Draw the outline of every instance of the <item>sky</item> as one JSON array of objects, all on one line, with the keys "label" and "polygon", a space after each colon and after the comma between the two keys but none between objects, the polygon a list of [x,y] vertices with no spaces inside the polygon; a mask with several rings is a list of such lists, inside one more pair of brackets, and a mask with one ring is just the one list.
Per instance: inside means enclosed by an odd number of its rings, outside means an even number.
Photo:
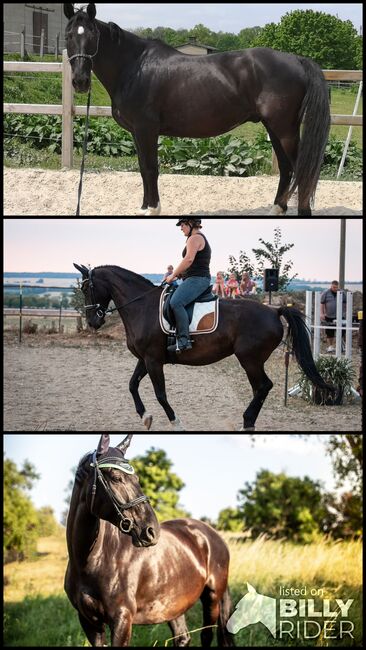
[{"label": "sky", "polygon": [[[151,4],[139,3],[131,4],[113,3],[96,3],[97,13],[97,18],[106,22],[112,21],[127,30],[139,27],[170,27],[174,29],[190,29],[199,24],[203,24],[214,32],[223,31],[237,34],[241,29],[257,26],[263,26],[271,22],[278,23],[286,13],[297,9],[319,11],[338,16],[342,20],[351,20],[358,32],[362,21],[362,4],[344,3],[267,3],[260,4],[242,3],[183,3]],[[78,8],[86,4],[76,3]]]},{"label": "sky", "polygon": [[[8,272],[74,272],[73,262],[94,266],[114,264],[141,274],[148,273],[164,273],[169,263],[176,267],[179,262],[185,242],[184,236],[176,225],[178,219],[127,218],[123,219],[26,219],[9,218],[4,220],[4,270]],[[205,232],[213,251],[211,270],[213,275],[220,270],[227,270],[229,263],[229,254],[238,258],[240,250],[246,251],[254,262],[252,249],[260,246],[259,238],[273,242],[274,227],[281,227],[283,242],[295,244],[284,260],[293,259],[293,271],[300,278],[308,280],[337,280],[339,269],[340,219],[245,219],[205,218],[203,222]],[[362,219],[347,219],[346,282],[362,281]]]},{"label": "sky", "polygon": [[[288,435],[278,434],[258,434],[254,448],[247,434],[206,435],[194,434],[135,434],[127,455],[129,459],[143,454],[152,447],[165,450],[169,459],[173,462],[172,470],[183,480],[186,486],[181,493],[180,504],[194,517],[206,516],[216,519],[220,511],[227,507],[237,507],[237,494],[247,481],[254,482],[258,470],[267,469],[275,473],[285,471],[289,476],[308,477],[323,482],[326,490],[334,490],[334,480],[329,457],[324,454],[324,443],[330,434],[311,435],[308,441]],[[35,507],[52,506],[59,521],[66,508],[64,501],[69,483],[74,477],[71,470],[75,468],[83,455],[97,447],[100,434],[4,434],[5,457],[14,461],[19,470],[26,459],[32,463],[41,477],[30,494]],[[119,444],[125,436],[121,434],[111,434],[111,446]]]}]

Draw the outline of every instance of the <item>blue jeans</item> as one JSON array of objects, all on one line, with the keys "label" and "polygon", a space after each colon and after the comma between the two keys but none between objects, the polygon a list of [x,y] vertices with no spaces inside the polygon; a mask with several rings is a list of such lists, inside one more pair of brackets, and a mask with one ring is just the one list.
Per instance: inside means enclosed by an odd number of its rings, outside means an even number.
[{"label": "blue jeans", "polygon": [[211,279],[203,277],[190,277],[185,280],[178,288],[175,292],[171,300],[171,307],[175,314],[177,329],[177,336],[179,340],[184,339],[184,342],[189,339],[189,319],[185,307],[196,300],[198,297],[208,289],[211,283]]}]

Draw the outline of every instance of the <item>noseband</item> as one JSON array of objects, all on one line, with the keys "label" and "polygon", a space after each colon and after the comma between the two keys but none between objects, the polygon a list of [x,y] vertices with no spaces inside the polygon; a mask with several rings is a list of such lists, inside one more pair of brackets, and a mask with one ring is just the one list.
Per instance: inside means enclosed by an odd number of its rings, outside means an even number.
[{"label": "noseband", "polygon": [[123,470],[122,457],[110,457],[100,461],[97,460],[97,451],[94,451],[92,463],[89,465],[94,468],[94,481],[92,489],[91,506],[90,510],[93,515],[96,516],[93,511],[94,507],[98,480],[111,500],[116,511],[120,519],[119,528],[124,533],[130,533],[133,527],[133,520],[123,515],[124,511],[131,509],[143,503],[149,502],[149,498],[144,495],[132,501],[126,503],[120,502],[103,477],[102,468],[118,465],[120,470],[130,474],[135,473],[125,460],[125,466],[131,469]]}]

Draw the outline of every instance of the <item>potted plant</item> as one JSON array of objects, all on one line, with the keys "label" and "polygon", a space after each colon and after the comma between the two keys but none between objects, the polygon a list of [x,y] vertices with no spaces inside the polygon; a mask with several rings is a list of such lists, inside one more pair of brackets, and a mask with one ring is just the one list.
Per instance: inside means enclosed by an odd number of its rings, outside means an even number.
[{"label": "potted plant", "polygon": [[304,399],[315,404],[332,406],[342,404],[344,397],[350,396],[356,373],[352,365],[352,360],[345,358],[337,358],[333,356],[321,356],[316,362],[316,366],[319,373],[326,382],[336,387],[336,393],[320,389],[314,386],[310,379],[301,371],[299,383]]}]

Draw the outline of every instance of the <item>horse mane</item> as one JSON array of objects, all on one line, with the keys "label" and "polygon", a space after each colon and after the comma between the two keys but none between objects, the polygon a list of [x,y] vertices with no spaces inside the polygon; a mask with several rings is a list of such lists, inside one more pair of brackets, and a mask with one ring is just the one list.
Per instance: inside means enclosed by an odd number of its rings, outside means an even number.
[{"label": "horse mane", "polygon": [[119,44],[121,40],[121,36],[122,30],[118,25],[112,22],[109,22],[108,25],[112,41],[116,42]]},{"label": "horse mane", "polygon": [[128,276],[123,279],[139,281],[144,283],[148,287],[156,287],[152,282],[141,275],[127,269],[114,265],[100,265],[102,266],[95,267],[94,270],[103,269],[109,269],[114,270],[119,275],[121,271]]}]

